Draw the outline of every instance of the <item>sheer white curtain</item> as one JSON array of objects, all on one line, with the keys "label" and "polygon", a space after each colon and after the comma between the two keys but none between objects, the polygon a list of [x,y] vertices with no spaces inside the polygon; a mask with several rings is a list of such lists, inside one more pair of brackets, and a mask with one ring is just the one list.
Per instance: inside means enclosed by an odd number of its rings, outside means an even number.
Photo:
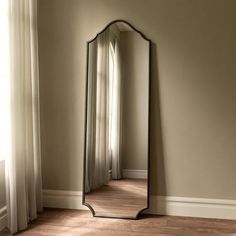
[{"label": "sheer white curtain", "polygon": [[109,141],[109,102],[108,90],[109,86],[109,32],[105,31],[104,33],[99,35],[96,41],[90,44],[89,56],[90,60],[89,63],[88,94],[87,132],[87,145],[86,149],[87,157],[87,167],[86,187],[86,192],[93,190],[109,182],[109,147],[108,149]]},{"label": "sheer white curtain", "polygon": [[0,161],[5,159],[9,152],[10,136],[10,94],[9,63],[9,31],[8,8],[8,0],[2,0],[0,3]]},{"label": "sheer white curtain", "polygon": [[42,211],[41,190],[40,135],[39,118],[39,96],[38,73],[37,17],[37,0],[9,0],[9,4],[10,56],[11,112],[11,146],[8,157],[6,159],[6,177],[7,199],[8,215],[9,227],[12,233],[25,229],[29,221],[34,220],[37,216],[37,211]]}]

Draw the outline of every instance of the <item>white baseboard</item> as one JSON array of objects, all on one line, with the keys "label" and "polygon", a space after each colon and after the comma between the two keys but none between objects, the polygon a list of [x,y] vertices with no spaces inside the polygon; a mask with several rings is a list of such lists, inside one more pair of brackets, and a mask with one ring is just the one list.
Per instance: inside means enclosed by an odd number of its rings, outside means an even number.
[{"label": "white baseboard", "polygon": [[143,170],[129,169],[123,169],[123,178],[141,179],[147,179],[147,170]]},{"label": "white baseboard", "polygon": [[[232,219],[236,220],[236,200],[216,199],[196,198],[164,196],[150,196],[150,209],[144,212],[147,213],[161,215],[185,216],[192,217],[216,218],[223,219]],[[47,190],[43,190],[43,199],[44,207],[60,208],[73,209],[79,209],[88,210],[88,208],[82,205],[82,192],[78,191],[69,191]]]},{"label": "white baseboard", "polygon": [[82,192],[78,191],[71,191],[51,190],[43,190],[43,206],[46,207],[56,208],[75,209],[88,209],[88,208],[82,205]]},{"label": "white baseboard", "polygon": [[150,196],[150,208],[147,213],[163,215],[183,216],[194,217],[212,218],[225,219],[231,219],[236,220],[236,200],[218,199],[196,198],[181,197],[163,196]]},{"label": "white baseboard", "polygon": [[0,211],[0,231],[4,229],[6,226],[7,228],[7,210],[6,206],[5,206],[1,208]]}]

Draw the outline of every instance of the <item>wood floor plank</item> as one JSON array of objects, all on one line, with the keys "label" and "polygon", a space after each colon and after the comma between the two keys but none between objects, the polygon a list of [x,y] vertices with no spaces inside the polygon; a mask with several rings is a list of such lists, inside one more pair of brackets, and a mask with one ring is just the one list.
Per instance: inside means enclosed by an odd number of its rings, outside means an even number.
[{"label": "wood floor plank", "polygon": [[[20,236],[97,236],[143,236],[147,235],[152,236],[156,235],[161,236],[236,236],[236,221],[230,220],[209,219],[186,217],[162,216],[143,215],[139,220],[110,219],[93,217],[89,211],[66,210],[54,209],[46,209],[43,213],[38,215],[38,219],[29,225],[29,229],[18,234]],[[9,236],[9,234],[6,230],[0,233],[0,236]]]}]

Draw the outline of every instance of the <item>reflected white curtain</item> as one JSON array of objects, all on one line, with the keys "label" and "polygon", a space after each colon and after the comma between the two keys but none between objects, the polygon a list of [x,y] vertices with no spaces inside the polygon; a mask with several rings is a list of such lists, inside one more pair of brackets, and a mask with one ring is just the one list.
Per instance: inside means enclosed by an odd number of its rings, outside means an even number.
[{"label": "reflected white curtain", "polygon": [[109,146],[110,154],[112,165],[112,179],[121,179],[121,156],[120,152],[121,142],[121,68],[120,47],[120,43],[118,39],[116,39],[113,46],[111,43],[110,55],[111,59],[111,63],[113,63],[113,69],[110,75],[109,81],[110,93],[110,97],[109,101],[110,105],[109,128],[110,135],[109,136]]},{"label": "reflected white curtain", "polygon": [[109,181],[109,133],[109,102],[108,104],[109,96],[108,92],[109,84],[109,32],[105,31],[104,33],[99,35],[96,42],[90,43],[89,56],[90,60],[89,62],[88,94],[88,99],[87,103],[88,107],[87,120],[87,142],[86,151],[87,155],[85,188],[87,193],[88,192],[95,189],[105,184]]},{"label": "reflected white curtain", "polygon": [[109,29],[98,36],[97,40],[94,41],[89,44],[88,79],[87,110],[87,115],[86,158],[86,168],[85,191],[88,192],[108,183],[110,178],[109,171],[111,168],[112,174],[112,179],[121,179],[121,157],[120,153],[121,141],[121,67],[120,44],[118,39],[111,37]]},{"label": "reflected white curtain", "polygon": [[39,113],[38,61],[37,30],[37,0],[9,0],[10,58],[10,72],[11,94],[11,146],[8,157],[6,159],[6,176],[7,198],[8,220],[11,233],[15,233],[26,228],[29,221],[34,220],[37,216],[37,211],[42,211],[41,190],[42,181],[41,183],[40,140]]}]

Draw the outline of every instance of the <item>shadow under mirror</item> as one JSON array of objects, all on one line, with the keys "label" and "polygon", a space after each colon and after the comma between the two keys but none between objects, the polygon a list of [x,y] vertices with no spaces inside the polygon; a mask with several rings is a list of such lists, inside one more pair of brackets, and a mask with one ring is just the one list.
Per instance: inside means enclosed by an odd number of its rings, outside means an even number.
[{"label": "shadow under mirror", "polygon": [[128,23],[124,21],[115,21],[110,24],[92,40],[88,42],[87,53],[87,72],[85,136],[84,180],[83,197],[83,204],[89,207],[95,216],[136,219],[139,213],[144,209],[148,208],[149,180],[149,99],[150,67],[150,48],[151,42],[143,36],[143,34],[136,30]]}]

